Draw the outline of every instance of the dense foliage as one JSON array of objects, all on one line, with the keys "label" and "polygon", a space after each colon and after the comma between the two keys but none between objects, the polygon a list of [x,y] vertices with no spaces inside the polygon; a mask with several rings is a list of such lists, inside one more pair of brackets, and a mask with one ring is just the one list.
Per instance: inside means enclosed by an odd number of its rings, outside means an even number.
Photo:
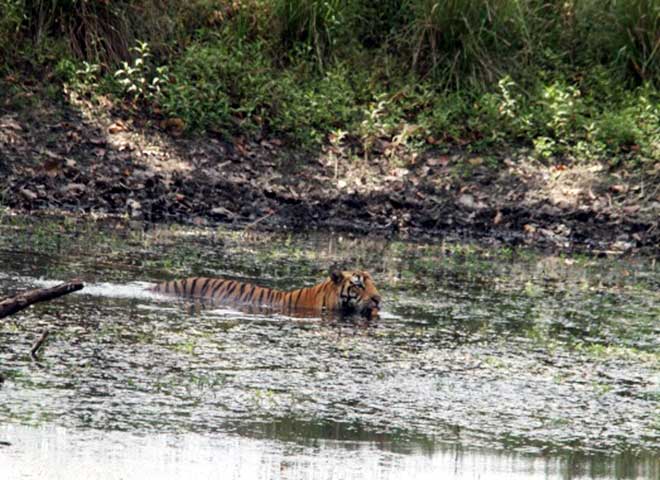
[{"label": "dense foliage", "polygon": [[380,138],[411,149],[458,144],[476,150],[526,144],[542,157],[599,158],[614,155],[639,161],[660,158],[660,0],[381,0],[201,0],[186,2],[171,0],[53,0],[0,0],[0,42],[4,65],[1,75],[29,75],[48,69],[47,79],[83,89],[90,94],[109,91],[154,114],[180,119],[191,132],[209,130],[229,136],[236,134],[275,134],[308,147],[331,139],[348,138],[367,153]]}]

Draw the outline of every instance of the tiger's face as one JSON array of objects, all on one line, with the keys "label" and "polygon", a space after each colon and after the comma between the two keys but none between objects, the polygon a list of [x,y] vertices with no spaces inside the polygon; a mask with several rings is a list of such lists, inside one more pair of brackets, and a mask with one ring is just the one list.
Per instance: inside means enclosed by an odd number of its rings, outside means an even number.
[{"label": "tiger's face", "polygon": [[333,282],[338,288],[338,294],[339,310],[345,314],[358,314],[364,317],[369,318],[377,317],[380,309],[381,297],[376,287],[370,274],[364,271],[332,271],[331,278]]}]

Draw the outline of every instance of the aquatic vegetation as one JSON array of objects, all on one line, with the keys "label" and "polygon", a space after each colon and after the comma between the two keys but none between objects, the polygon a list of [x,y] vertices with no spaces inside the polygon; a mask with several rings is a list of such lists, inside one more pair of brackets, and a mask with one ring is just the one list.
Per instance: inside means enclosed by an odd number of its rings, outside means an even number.
[{"label": "aquatic vegetation", "polygon": [[[437,438],[467,447],[492,447],[527,452],[627,452],[641,457],[660,448],[660,436],[653,413],[657,408],[659,278],[654,264],[644,257],[610,258],[559,256],[535,251],[452,243],[428,244],[343,237],[339,235],[254,233],[248,238],[235,231],[164,226],[136,231],[100,224],[5,218],[0,226],[1,291],[77,275],[87,282],[89,287],[55,305],[36,306],[16,322],[0,323],[0,373],[11,388],[0,385],[4,398],[0,411],[2,421],[139,432],[188,432],[245,431],[303,441],[303,435],[322,435],[326,430],[318,425],[349,425],[340,438],[369,438],[386,434],[414,442]],[[369,325],[296,319],[170,302],[148,295],[145,287],[171,276],[203,274],[255,280],[274,286],[314,283],[333,263],[371,270],[385,298],[381,320]],[[35,330],[47,327],[53,331],[39,369],[28,358]],[[313,426],[300,424],[301,419],[313,419]]]}]

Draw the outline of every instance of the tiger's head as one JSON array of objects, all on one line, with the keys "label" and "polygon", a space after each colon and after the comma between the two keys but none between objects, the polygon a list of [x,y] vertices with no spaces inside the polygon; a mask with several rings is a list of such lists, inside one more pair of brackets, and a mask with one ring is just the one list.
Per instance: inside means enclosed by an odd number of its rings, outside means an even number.
[{"label": "tiger's head", "polygon": [[376,287],[370,274],[365,271],[345,271],[333,270],[330,277],[337,290],[338,310],[345,314],[358,314],[369,319],[378,316],[380,308],[381,297]]}]

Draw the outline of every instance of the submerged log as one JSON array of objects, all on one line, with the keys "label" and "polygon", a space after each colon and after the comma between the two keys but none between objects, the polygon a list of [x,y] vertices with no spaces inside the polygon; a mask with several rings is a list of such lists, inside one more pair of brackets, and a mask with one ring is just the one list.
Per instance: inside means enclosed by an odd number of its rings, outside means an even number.
[{"label": "submerged log", "polygon": [[37,289],[24,292],[0,301],[0,318],[4,318],[26,308],[35,303],[48,301],[73,292],[80,290],[84,287],[83,283],[79,281],[72,281],[49,288]]}]

